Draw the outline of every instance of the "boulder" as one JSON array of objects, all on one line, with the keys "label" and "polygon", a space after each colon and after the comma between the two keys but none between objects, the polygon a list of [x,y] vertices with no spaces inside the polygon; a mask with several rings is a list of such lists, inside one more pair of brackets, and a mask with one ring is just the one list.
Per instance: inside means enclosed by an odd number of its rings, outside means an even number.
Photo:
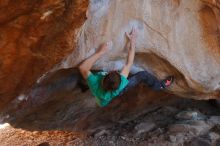
[{"label": "boulder", "polygon": [[[84,0],[31,1],[27,0],[5,0],[0,3],[0,44],[1,48],[0,69],[0,110],[6,107],[6,119],[16,126],[32,129],[51,129],[56,128],[72,130],[86,131],[91,133],[99,131],[118,123],[125,123],[151,110],[162,103],[171,101],[172,97],[170,93],[187,98],[202,99],[216,99],[220,97],[220,62],[219,33],[220,15],[219,0],[191,0],[128,0],[124,1],[118,0],[90,0],[87,10],[88,1]],[[121,97],[114,100],[108,107],[100,108],[95,103],[95,99],[89,91],[83,93],[76,85],[79,76],[75,67],[81,62],[95,52],[101,43],[112,40],[113,44],[112,49],[95,64],[93,69],[111,70],[120,70],[125,63],[127,55],[127,40],[124,33],[131,31],[132,26],[138,29],[135,60],[131,72],[135,73],[146,69],[158,78],[162,79],[169,75],[174,75],[176,82],[164,92],[156,92],[145,86],[141,85]],[[187,125],[175,125],[174,131],[191,129],[197,133],[203,132],[203,128]],[[205,129],[209,127],[203,122]]]},{"label": "boulder", "polygon": [[1,54],[0,61],[0,110],[7,106],[13,99],[22,94],[25,94],[36,82],[43,74],[52,69],[54,65],[58,63],[66,56],[74,50],[75,43],[74,42],[76,30],[82,25],[86,18],[86,11],[88,4],[88,0],[57,0],[57,1],[19,0],[15,1],[11,0],[4,0],[0,2],[0,54]]},{"label": "boulder", "polygon": [[204,1],[198,0],[193,1],[175,0],[169,0],[165,1],[157,0],[142,0],[144,1],[134,0],[121,1],[113,0],[90,0],[90,4],[87,13],[88,18],[80,29],[77,38],[77,47],[61,64],[57,69],[62,68],[67,68],[75,66],[83,60],[91,55],[101,43],[111,40],[113,41],[113,49],[109,52],[100,60],[96,64],[94,68],[107,70],[118,69],[120,70],[125,63],[127,50],[127,41],[124,33],[131,31],[132,26],[136,28],[139,34],[137,39],[136,48],[136,54],[134,66],[131,72],[136,72],[140,70],[148,70],[161,79],[169,75],[175,75],[175,83],[169,90],[173,93],[180,96],[197,99],[204,99],[219,98],[220,92],[220,55],[219,32],[220,12],[216,2],[209,0]]},{"label": "boulder", "polygon": [[69,68],[75,66],[87,57],[91,55],[100,44],[109,40],[113,40],[113,49],[104,57],[98,62],[94,68],[109,70],[114,69],[121,69],[125,61],[126,55],[126,39],[124,33],[130,31],[132,27],[136,27],[139,33],[136,50],[136,59],[132,71],[135,72],[146,69],[154,74],[160,79],[168,75],[174,75],[176,80],[174,85],[169,90],[173,93],[181,96],[199,99],[217,99],[220,95],[220,77],[219,72],[220,68],[219,61],[220,56],[219,41],[219,0],[197,0],[193,1],[175,0],[169,0],[165,1],[157,0],[143,1],[133,0],[129,0],[125,2],[114,0],[90,0],[89,7],[87,11],[87,21],[85,15],[88,4],[86,0],[81,1],[77,0],[73,2],[72,0],[60,1],[33,1],[23,0],[15,1],[8,0],[0,2],[1,12],[0,21],[1,27],[0,31],[1,35],[0,43],[1,49],[0,67],[1,73],[0,85],[1,101],[1,109],[17,96],[24,93],[34,85],[35,81],[45,73],[51,70],[58,70],[62,68]]}]

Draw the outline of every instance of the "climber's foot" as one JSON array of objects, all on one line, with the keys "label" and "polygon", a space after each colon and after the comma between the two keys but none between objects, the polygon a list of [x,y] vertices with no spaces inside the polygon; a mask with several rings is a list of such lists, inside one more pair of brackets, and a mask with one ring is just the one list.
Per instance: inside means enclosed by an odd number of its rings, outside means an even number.
[{"label": "climber's foot", "polygon": [[162,89],[164,89],[168,87],[172,84],[174,80],[174,76],[169,76],[167,77],[163,80],[161,82],[162,85],[161,86]]}]

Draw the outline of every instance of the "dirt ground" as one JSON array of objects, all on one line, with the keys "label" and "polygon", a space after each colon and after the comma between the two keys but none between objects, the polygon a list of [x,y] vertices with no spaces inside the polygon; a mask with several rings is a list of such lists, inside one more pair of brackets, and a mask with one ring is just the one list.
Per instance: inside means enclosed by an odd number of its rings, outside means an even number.
[{"label": "dirt ground", "polygon": [[77,145],[77,143],[81,143],[83,142],[79,139],[83,139],[83,135],[78,133],[61,131],[27,131],[20,129],[16,129],[10,126],[11,125],[6,125],[6,127],[0,129],[0,142],[1,140],[0,146],[45,146],[61,146],[65,145],[70,146]]}]

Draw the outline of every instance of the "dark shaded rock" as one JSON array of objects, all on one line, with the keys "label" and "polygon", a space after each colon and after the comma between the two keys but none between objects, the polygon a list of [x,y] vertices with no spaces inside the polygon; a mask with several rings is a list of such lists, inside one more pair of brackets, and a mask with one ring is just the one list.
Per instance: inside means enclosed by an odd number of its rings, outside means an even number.
[{"label": "dark shaded rock", "polygon": [[175,136],[171,135],[169,135],[169,138],[170,142],[175,143],[177,139]]},{"label": "dark shaded rock", "polygon": [[140,134],[148,132],[153,129],[156,128],[156,124],[155,123],[151,121],[146,121],[148,122],[144,122],[139,124],[135,126],[135,130],[136,130],[138,135],[140,135]]},{"label": "dark shaded rock", "polygon": [[98,137],[105,135],[109,135],[110,133],[110,132],[106,130],[102,130],[100,131],[96,133],[95,133],[94,137],[96,138],[100,138]]},{"label": "dark shaded rock", "polygon": [[214,132],[211,132],[208,134],[212,143],[215,143],[216,140],[220,138],[220,135],[219,134]]},{"label": "dark shaded rock", "polygon": [[[27,96],[27,100],[15,102],[15,109],[12,108],[8,110],[11,118],[8,119],[4,122],[8,122],[14,126],[32,130],[41,129],[53,129],[59,127],[59,129],[65,129],[79,131],[85,131],[90,134],[113,126],[118,123],[126,123],[133,120],[139,116],[148,112],[161,104],[171,102],[173,98],[168,96],[168,94],[163,92],[156,92],[145,86],[139,86],[112,101],[110,105],[102,108],[97,106],[95,101],[95,97],[91,95],[91,91],[81,92],[80,86],[78,86],[78,82],[82,79],[76,67],[70,69],[63,69],[51,74],[46,77],[31,90]],[[154,99],[155,95],[159,98]]]},{"label": "dark shaded rock", "polygon": [[214,126],[211,130],[212,131],[216,133],[220,134],[220,125],[218,124]]},{"label": "dark shaded rock", "polygon": [[211,116],[209,119],[209,121],[213,123],[213,124],[217,124],[220,125],[220,116]]},{"label": "dark shaded rock", "polygon": [[217,141],[216,139],[216,146],[220,146],[220,137]]},{"label": "dark shaded rock", "polygon": [[196,135],[204,134],[205,133],[209,131],[212,127],[205,122],[203,121],[195,121],[197,122],[182,124],[176,124],[172,125],[169,127],[169,131],[172,133],[184,133],[191,132],[195,134]]},{"label": "dark shaded rock", "polygon": [[44,142],[38,145],[36,146],[49,146],[51,145],[47,142]]},{"label": "dark shaded rock", "polygon": [[210,141],[204,139],[198,138],[194,139],[187,145],[190,146],[211,146],[211,145]]}]

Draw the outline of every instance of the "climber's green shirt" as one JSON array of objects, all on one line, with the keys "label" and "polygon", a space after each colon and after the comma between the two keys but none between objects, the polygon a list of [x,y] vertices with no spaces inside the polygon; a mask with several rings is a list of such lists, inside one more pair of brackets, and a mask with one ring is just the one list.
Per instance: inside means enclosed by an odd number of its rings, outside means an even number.
[{"label": "climber's green shirt", "polygon": [[118,89],[113,91],[104,91],[101,86],[102,80],[107,73],[108,72],[99,72],[97,73],[90,73],[88,77],[87,78],[87,82],[90,89],[92,93],[96,98],[96,101],[99,106],[106,106],[110,103],[112,99],[118,95],[119,95],[120,92],[127,86],[128,82],[127,78],[122,75],[121,76],[121,82]]}]

